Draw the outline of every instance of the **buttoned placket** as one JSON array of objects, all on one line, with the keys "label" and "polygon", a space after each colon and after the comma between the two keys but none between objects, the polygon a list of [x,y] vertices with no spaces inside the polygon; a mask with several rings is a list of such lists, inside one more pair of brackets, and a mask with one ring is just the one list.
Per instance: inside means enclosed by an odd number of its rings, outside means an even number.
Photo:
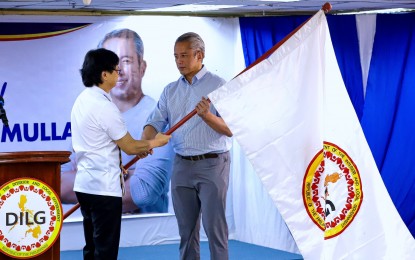
[{"label": "buttoned placket", "polygon": [[[128,172],[124,167],[122,162],[122,158],[121,151],[120,147],[117,144],[117,147],[119,151],[119,156],[120,166],[119,164],[120,170],[120,183],[122,191],[122,196],[124,196],[126,191],[125,186],[125,178],[127,177],[128,173]],[[104,94],[103,94],[106,99],[111,102],[112,102],[110,98]]]}]

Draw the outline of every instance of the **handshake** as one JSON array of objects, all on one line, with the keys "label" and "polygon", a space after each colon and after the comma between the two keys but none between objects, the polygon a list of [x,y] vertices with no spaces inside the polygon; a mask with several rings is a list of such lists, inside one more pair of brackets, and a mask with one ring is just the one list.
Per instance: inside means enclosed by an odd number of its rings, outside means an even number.
[{"label": "handshake", "polygon": [[161,133],[157,133],[154,139],[148,140],[150,142],[150,146],[151,148],[148,150],[135,155],[141,159],[146,157],[150,154],[153,154],[153,148],[163,146],[167,144],[171,137],[171,135],[166,135]]}]

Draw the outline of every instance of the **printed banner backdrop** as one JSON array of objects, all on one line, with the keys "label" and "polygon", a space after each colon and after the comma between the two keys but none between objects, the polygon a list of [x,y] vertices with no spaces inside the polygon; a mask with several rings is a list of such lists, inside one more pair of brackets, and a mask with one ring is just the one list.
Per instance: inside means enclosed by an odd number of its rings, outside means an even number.
[{"label": "printed banner backdrop", "polygon": [[381,259],[409,259],[415,252],[415,242],[394,206],[384,185],[343,82],[333,49],[324,12],[320,11],[306,24],[268,58],[209,95],[210,98],[234,134],[281,214],[288,225],[302,255],[306,259],[342,259],[347,258],[366,259],[370,258]]},{"label": "printed banner backdrop", "polygon": [[[160,93],[166,84],[177,79],[179,75],[174,62],[173,51],[174,41],[180,34],[190,31],[194,31],[200,34],[205,41],[206,47],[206,53],[205,64],[214,72],[228,80],[235,75],[234,66],[235,25],[237,19],[170,17],[82,18],[70,17],[66,18],[75,28],[84,24],[92,23],[77,30],[68,32],[64,34],[50,32],[33,37],[34,32],[22,32],[20,28],[27,28],[32,26],[21,26],[24,21],[24,17],[17,17],[2,25],[0,31],[0,52],[3,56],[0,60],[0,87],[6,85],[6,89],[4,95],[5,105],[11,133],[6,132],[0,125],[0,152],[47,150],[67,150],[69,146],[70,131],[68,127],[72,105],[78,94],[84,89],[79,72],[84,56],[88,50],[95,48],[105,34],[115,29],[128,28],[137,32],[141,37],[144,43],[144,57],[147,62],[147,70],[143,80],[143,92],[158,101]],[[34,25],[41,27],[42,23],[36,24],[42,19],[50,25],[50,18],[42,17]],[[12,30],[15,25],[17,33],[24,34],[13,38],[7,35],[17,34]],[[73,24],[74,20],[79,20],[81,24]]]},{"label": "printed banner backdrop", "polygon": [[[0,125],[0,152],[71,150],[70,115],[73,103],[80,92],[84,89],[79,72],[86,52],[95,48],[107,33],[117,29],[128,28],[138,33],[144,42],[144,59],[148,64],[142,84],[143,92],[157,101],[164,87],[170,82],[177,80],[180,75],[175,65],[173,52],[175,39],[183,33],[191,31],[197,32],[204,39],[206,47],[206,56],[204,62],[208,69],[229,81],[239,71],[241,66],[236,64],[235,43],[239,34],[238,19],[185,17],[160,17],[150,16],[128,17],[30,17],[8,16],[0,26],[0,52],[2,56],[0,60],[0,90],[5,89],[3,96],[10,128]],[[74,205],[67,204],[63,206],[65,212]],[[168,213],[173,213],[172,206],[169,205]],[[70,217],[79,216],[77,212]],[[130,160],[123,160],[124,165]]]}]

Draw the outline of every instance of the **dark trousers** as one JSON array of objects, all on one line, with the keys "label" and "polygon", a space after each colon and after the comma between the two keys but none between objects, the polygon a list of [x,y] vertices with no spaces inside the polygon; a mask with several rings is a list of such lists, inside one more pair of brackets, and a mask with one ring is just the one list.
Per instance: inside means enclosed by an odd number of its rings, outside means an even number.
[{"label": "dark trousers", "polygon": [[195,161],[186,160],[177,155],[175,158],[171,183],[172,187],[172,199],[181,239],[180,244],[180,260],[196,260],[200,259],[200,238],[199,234],[201,221],[208,237],[211,260],[228,260],[228,228],[225,215],[226,201],[226,196],[228,187],[230,166],[230,157],[229,152],[225,153],[219,154],[218,158],[212,158]]},{"label": "dark trousers", "polygon": [[122,198],[118,197],[97,195],[75,192],[78,199],[83,217],[84,236],[86,244],[83,250],[83,255],[85,260],[117,260],[121,226],[122,202]]}]

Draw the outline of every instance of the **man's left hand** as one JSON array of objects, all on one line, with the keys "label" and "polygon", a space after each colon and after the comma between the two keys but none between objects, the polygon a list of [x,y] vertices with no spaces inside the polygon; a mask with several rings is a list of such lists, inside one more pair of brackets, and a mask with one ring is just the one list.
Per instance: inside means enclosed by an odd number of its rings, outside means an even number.
[{"label": "man's left hand", "polygon": [[204,97],[202,97],[202,100],[197,104],[195,109],[196,109],[197,114],[202,118],[205,118],[208,113],[210,113],[210,102]]}]

